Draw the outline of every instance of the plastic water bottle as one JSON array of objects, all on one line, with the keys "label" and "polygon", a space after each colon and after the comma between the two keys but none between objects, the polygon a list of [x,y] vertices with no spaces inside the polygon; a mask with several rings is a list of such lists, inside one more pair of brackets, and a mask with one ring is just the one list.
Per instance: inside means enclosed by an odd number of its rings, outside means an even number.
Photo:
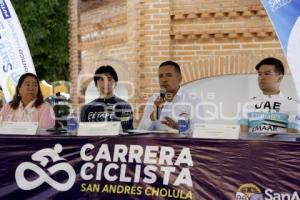
[{"label": "plastic water bottle", "polygon": [[107,105],[106,112],[106,117],[105,121],[112,121],[113,119],[113,105]]},{"label": "plastic water bottle", "polygon": [[78,126],[77,116],[76,112],[71,111],[67,118],[67,129],[68,135],[76,135]]},{"label": "plastic water bottle", "polygon": [[190,132],[190,122],[189,115],[187,113],[183,113],[179,115],[178,125],[179,133],[180,135],[185,136],[189,136]]}]

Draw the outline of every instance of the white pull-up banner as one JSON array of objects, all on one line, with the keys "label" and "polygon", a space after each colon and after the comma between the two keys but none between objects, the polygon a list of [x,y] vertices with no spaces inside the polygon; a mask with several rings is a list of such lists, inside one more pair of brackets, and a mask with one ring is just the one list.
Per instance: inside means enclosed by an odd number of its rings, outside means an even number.
[{"label": "white pull-up banner", "polygon": [[297,91],[299,99],[300,99],[300,0],[261,0],[265,8],[278,36],[287,59],[291,73],[293,77]]},{"label": "white pull-up banner", "polygon": [[30,72],[36,74],[35,70],[28,46],[21,26],[10,0],[0,0],[0,64],[0,82],[4,95],[5,99],[7,102],[11,100],[15,92],[15,88],[17,84],[18,80],[21,75],[25,73]]}]

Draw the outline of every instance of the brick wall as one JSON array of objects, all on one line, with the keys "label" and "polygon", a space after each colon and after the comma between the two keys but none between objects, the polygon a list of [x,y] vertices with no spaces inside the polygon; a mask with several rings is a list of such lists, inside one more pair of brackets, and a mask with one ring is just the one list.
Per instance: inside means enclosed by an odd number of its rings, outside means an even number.
[{"label": "brick wall", "polygon": [[284,59],[281,49],[271,24],[262,6],[259,1],[237,1],[191,0],[183,1],[179,0],[173,2],[171,17],[172,58],[178,61],[182,65],[184,74],[184,82],[188,82],[202,78],[227,74],[254,73],[253,67],[258,61],[267,56],[275,56]]},{"label": "brick wall", "polygon": [[262,58],[268,56],[275,56],[285,60],[277,38],[265,12],[259,0],[246,1],[242,0],[120,0],[105,0],[99,1],[89,0],[78,5],[80,10],[78,31],[79,37],[80,63],[80,90],[82,100],[86,86],[91,79],[84,74],[93,74],[96,68],[102,64],[110,64],[117,69],[120,79],[134,83],[133,94],[129,101],[134,105],[137,123],[144,108],[138,105],[145,102],[150,95],[158,90],[157,68],[161,62],[171,59],[178,62],[182,67],[184,83],[212,76],[219,76],[227,74],[254,73],[254,66]]}]

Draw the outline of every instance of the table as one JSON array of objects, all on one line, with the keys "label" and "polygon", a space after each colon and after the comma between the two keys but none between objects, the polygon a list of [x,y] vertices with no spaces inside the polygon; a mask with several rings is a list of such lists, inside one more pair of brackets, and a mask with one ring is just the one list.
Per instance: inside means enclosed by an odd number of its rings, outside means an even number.
[{"label": "table", "polygon": [[[244,196],[264,195],[265,198],[277,197],[285,193],[292,195],[300,194],[300,167],[300,143],[294,141],[260,140],[253,138],[245,138],[241,140],[217,140],[182,138],[173,136],[152,134],[153,135],[143,135],[108,137],[44,136],[12,136],[4,135],[0,136],[0,199],[181,199],[230,200]],[[58,157],[53,154],[55,146]],[[58,160],[51,162],[53,158]]]}]

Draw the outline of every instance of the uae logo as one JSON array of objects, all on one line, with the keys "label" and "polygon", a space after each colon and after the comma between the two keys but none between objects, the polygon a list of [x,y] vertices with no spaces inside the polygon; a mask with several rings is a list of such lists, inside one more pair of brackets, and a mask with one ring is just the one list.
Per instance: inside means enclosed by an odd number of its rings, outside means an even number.
[{"label": "uae logo", "polygon": [[[58,155],[62,152],[62,144],[56,144],[53,149],[49,148],[42,149],[36,152],[31,156],[32,162],[24,162],[19,165],[16,170],[15,175],[16,182],[19,187],[24,190],[31,190],[37,188],[45,182],[55,189],[59,191],[66,191],[70,189],[74,185],[76,177],[75,171],[71,165],[66,160]],[[50,176],[63,172],[66,174],[68,178],[62,182],[58,182]],[[28,178],[29,174],[25,172],[33,172]],[[35,174],[34,177],[32,174]]]},{"label": "uae logo", "polygon": [[240,186],[236,194],[236,200],[264,200],[263,195],[260,189],[255,185],[251,183],[247,183]]}]

